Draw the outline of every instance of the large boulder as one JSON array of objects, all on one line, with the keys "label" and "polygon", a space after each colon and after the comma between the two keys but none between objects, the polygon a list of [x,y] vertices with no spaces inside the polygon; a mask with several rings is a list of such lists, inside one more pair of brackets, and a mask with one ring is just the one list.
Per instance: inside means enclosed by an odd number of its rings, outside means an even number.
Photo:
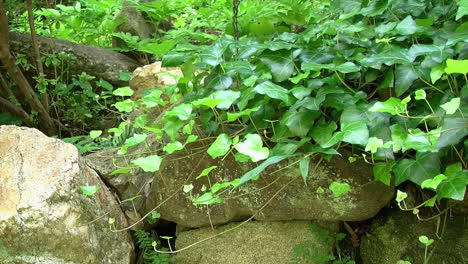
[{"label": "large boulder", "polygon": [[426,236],[436,241],[428,248],[428,255],[430,258],[428,264],[434,263],[457,264],[466,262],[468,247],[468,227],[464,216],[447,217],[448,222],[444,223],[444,217],[443,215],[430,221],[419,221],[416,216],[409,212],[405,212],[397,210],[388,212],[374,220],[369,235],[363,237],[361,245],[361,257],[364,264],[397,263],[398,260],[406,260],[413,264],[420,263],[424,263],[425,247],[419,240],[419,236]]},{"label": "large boulder", "polygon": [[[332,221],[359,221],[371,218],[377,214],[392,198],[394,194],[394,189],[374,180],[372,171],[372,167],[363,162],[348,163],[347,157],[336,156],[329,162],[322,161],[319,165],[315,159],[310,164],[309,174],[306,186],[302,180],[297,160],[291,159],[278,163],[267,168],[256,181],[251,181],[231,191],[226,192],[222,195],[223,203],[207,206],[194,206],[190,198],[196,197],[202,194],[203,186],[208,187],[215,183],[220,183],[233,180],[240,177],[258,165],[253,163],[240,163],[234,160],[233,154],[223,159],[212,159],[203,151],[203,146],[193,144],[187,146],[185,151],[181,151],[165,158],[162,163],[159,172],[155,173],[150,193],[146,203],[148,211],[156,207],[162,218],[187,227],[199,227],[222,224],[247,218],[254,215],[256,220],[276,221],[281,220],[311,220],[316,219]],[[351,187],[350,191],[339,197],[335,197],[328,188],[333,181],[348,183]],[[195,179],[203,170],[212,166],[218,167],[210,173],[209,179],[205,177]],[[183,193],[183,186],[193,184],[193,189],[191,193]],[[323,194],[316,191],[320,188],[326,190]]]},{"label": "large boulder", "polygon": [[[134,262],[134,247],[130,234],[126,232],[113,232],[109,230],[108,217],[115,217],[117,228],[126,226],[127,222],[115,198],[102,182],[96,172],[85,165],[80,157],[76,148],[59,140],[47,137],[38,130],[11,126],[0,126],[0,263],[29,263],[58,264],[62,263],[73,264],[128,264]],[[86,196],[81,193],[80,186],[97,186],[101,188],[92,196]]]},{"label": "large boulder", "polygon": [[185,231],[178,234],[176,242],[176,248],[182,251],[173,257],[172,263],[181,264],[228,264],[232,263],[241,264],[292,263],[325,263],[320,260],[334,255],[332,251],[335,231],[338,227],[337,223],[327,223],[327,230],[309,221],[292,221],[290,222],[261,222],[233,223],[218,227],[214,230],[209,227]]}]

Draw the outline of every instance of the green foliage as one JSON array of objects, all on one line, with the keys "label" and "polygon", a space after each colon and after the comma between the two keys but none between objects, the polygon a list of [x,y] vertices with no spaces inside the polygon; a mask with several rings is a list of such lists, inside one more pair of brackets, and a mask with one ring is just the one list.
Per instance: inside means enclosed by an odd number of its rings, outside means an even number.
[{"label": "green foliage", "polygon": [[[169,262],[169,255],[167,254],[160,254],[153,250],[154,245],[155,241],[151,238],[149,233],[142,230],[138,230],[134,232],[135,239],[139,249],[143,251],[143,254],[144,264],[168,264]],[[165,251],[168,249],[162,248],[164,249],[159,249]]]}]

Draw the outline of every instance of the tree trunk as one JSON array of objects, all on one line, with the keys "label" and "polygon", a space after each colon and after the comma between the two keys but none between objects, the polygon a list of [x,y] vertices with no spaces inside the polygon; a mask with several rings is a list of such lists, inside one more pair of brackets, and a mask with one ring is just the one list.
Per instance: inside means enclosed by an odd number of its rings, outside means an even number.
[{"label": "tree trunk", "polygon": [[8,21],[4,4],[4,0],[0,0],[0,60],[18,87],[20,92],[25,98],[26,102],[30,105],[33,110],[37,112],[41,121],[40,125],[44,128],[44,132],[49,135],[56,135],[57,131],[55,123],[41,103],[34,92],[31,86],[26,79],[24,75],[16,64],[14,59],[10,52],[9,44],[8,25]]}]

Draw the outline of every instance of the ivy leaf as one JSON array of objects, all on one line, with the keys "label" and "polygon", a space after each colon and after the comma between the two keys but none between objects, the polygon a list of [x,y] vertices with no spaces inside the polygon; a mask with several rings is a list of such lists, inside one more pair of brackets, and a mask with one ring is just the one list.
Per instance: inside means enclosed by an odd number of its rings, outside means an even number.
[{"label": "ivy leaf", "polygon": [[242,116],[248,116],[253,112],[259,111],[260,107],[254,107],[256,108],[246,109],[240,112],[236,113],[227,113],[227,121],[230,122],[231,122],[237,119]]},{"label": "ivy leaf", "polygon": [[112,92],[114,95],[119,96],[123,96],[121,97],[127,96],[131,96],[135,93],[134,92],[131,88],[127,86],[128,87],[122,87],[117,89]]},{"label": "ivy leaf", "polygon": [[197,100],[191,103],[195,106],[202,106],[200,105],[206,106],[212,109],[216,107],[216,106],[224,101],[223,99],[215,99],[210,97],[206,97]]},{"label": "ivy leaf", "polygon": [[433,84],[438,80],[441,78],[445,71],[445,67],[444,64],[440,64],[432,68],[430,73],[431,81]]},{"label": "ivy leaf", "polygon": [[210,97],[214,99],[222,99],[222,102],[221,102],[215,107],[222,110],[226,110],[230,108],[233,103],[240,97],[241,93],[240,91],[224,90],[226,91],[218,91],[213,93]]},{"label": "ivy leaf", "polygon": [[431,151],[436,152],[437,150],[436,145],[435,147],[439,134],[437,133],[432,133],[432,130],[430,134],[424,132],[418,129],[414,129],[411,133],[407,135],[402,147],[402,151],[404,152],[409,149],[413,149],[420,152],[424,152]]},{"label": "ivy leaf", "polygon": [[398,65],[395,72],[395,90],[396,94],[398,97],[405,93],[413,83],[415,80],[419,78],[418,74],[414,71],[412,67],[408,65]]},{"label": "ivy leaf", "polygon": [[186,145],[190,143],[195,142],[198,138],[199,137],[195,135],[191,135],[189,136],[188,136],[184,145]]},{"label": "ivy leaf", "polygon": [[269,154],[269,152],[268,148],[264,147],[262,147],[263,143],[262,139],[261,138],[258,134],[248,134],[245,136],[245,140],[235,145],[235,149],[241,153],[250,157],[250,158],[253,162],[257,162],[259,161],[267,158]]},{"label": "ivy leaf", "polygon": [[351,190],[351,186],[349,184],[345,183],[340,183],[335,181],[330,184],[329,188],[333,193],[335,198],[336,198],[342,195]]},{"label": "ivy leaf", "polygon": [[292,82],[292,83],[297,84],[302,80],[308,77],[310,73],[310,71],[306,71],[306,72],[299,74],[294,77],[288,79]]},{"label": "ivy leaf", "polygon": [[302,158],[300,161],[299,165],[301,174],[302,177],[305,185],[307,186],[307,180],[309,169],[310,159],[308,158]]},{"label": "ivy leaf", "polygon": [[336,67],[336,71],[338,71],[342,73],[350,73],[357,72],[361,70],[361,67],[357,65],[352,62],[347,62],[345,63],[340,65]]},{"label": "ivy leaf", "polygon": [[166,117],[167,115],[169,117],[174,116],[180,119],[181,120],[187,120],[191,118],[192,110],[192,105],[190,104],[182,104],[180,105],[175,107],[171,110],[166,113]]},{"label": "ivy leaf", "polygon": [[369,131],[366,124],[366,121],[354,121],[352,122],[345,122],[341,123],[341,130],[344,134],[343,141],[353,144],[366,145],[367,142],[369,137]]},{"label": "ivy leaf", "polygon": [[205,81],[204,82],[205,86],[209,89],[219,90],[223,90],[227,89],[232,85],[233,81],[232,77],[228,75],[220,73],[216,71],[212,71],[210,75],[206,77]]},{"label": "ivy leaf", "polygon": [[322,118],[312,129],[310,135],[314,140],[316,142],[323,147],[332,137],[333,133],[337,128],[337,126],[335,122],[325,123],[325,122]]},{"label": "ivy leaf", "polygon": [[231,138],[226,134],[224,133],[219,135],[216,139],[211,145],[207,152],[213,159],[218,157],[223,156],[230,150],[232,142]]},{"label": "ivy leaf", "polygon": [[172,118],[167,121],[163,128],[163,131],[170,137],[171,141],[176,141],[177,133],[183,126],[185,122],[179,119],[175,119],[175,120]]},{"label": "ivy leaf", "polygon": [[390,186],[391,180],[391,165],[387,163],[376,163],[373,168],[374,179],[383,183],[388,186]]},{"label": "ivy leaf", "polygon": [[404,159],[399,161],[395,166],[393,170],[395,177],[395,185],[397,186],[407,180],[409,180],[419,185],[421,185],[424,180],[428,179],[432,179],[435,175],[439,174],[439,158],[437,153],[426,152],[422,153],[416,153],[416,160],[410,159]]},{"label": "ivy leaf", "polygon": [[450,115],[455,113],[458,109],[460,106],[460,98],[458,97],[456,98],[454,98],[450,101],[440,106],[446,111],[446,113]]},{"label": "ivy leaf", "polygon": [[201,61],[207,64],[212,66],[216,66],[224,62],[223,55],[226,49],[229,45],[232,42],[225,38],[220,38],[212,45],[205,48],[200,55],[200,57]]},{"label": "ivy leaf", "polygon": [[458,20],[463,17],[463,16],[468,14],[468,1],[466,0],[458,0],[458,9],[455,20]]},{"label": "ivy leaf", "polygon": [[289,116],[288,121],[287,119],[286,125],[295,137],[296,136],[302,137],[306,136],[310,129],[313,125],[313,121],[315,120],[316,116],[309,111],[305,111],[301,112],[296,112]]},{"label": "ivy leaf", "polygon": [[455,118],[449,117],[451,118],[444,118],[442,125],[441,133],[436,145],[438,149],[451,145],[457,144],[463,138],[468,135],[468,127],[467,123],[466,118]]},{"label": "ivy leaf", "polygon": [[208,205],[218,203],[222,203],[223,201],[222,199],[215,194],[211,192],[207,192],[194,200],[192,203],[194,204],[192,205]]},{"label": "ivy leaf", "polygon": [[416,90],[415,93],[415,100],[422,100],[426,99],[426,92],[422,89],[418,89],[420,90]]},{"label": "ivy leaf", "polygon": [[124,145],[119,149],[118,154],[121,155],[126,154],[127,152],[129,147],[135,146],[145,141],[148,135],[146,134],[135,134],[131,137],[126,139]]},{"label": "ivy leaf", "polygon": [[369,139],[365,148],[365,151],[369,151],[373,154],[375,154],[379,148],[383,147],[383,140],[379,138],[373,137],[369,138]]},{"label": "ivy leaf", "polygon": [[294,71],[294,65],[292,53],[286,50],[276,51],[277,52],[269,51],[265,51],[259,59],[268,66],[275,82],[281,82],[287,80],[291,76]]},{"label": "ivy leaf", "polygon": [[93,130],[88,134],[90,134],[90,138],[92,139],[96,139],[97,138],[102,134],[102,130]]},{"label": "ivy leaf", "polygon": [[456,163],[451,165],[446,168],[445,173],[448,179],[441,182],[437,189],[437,194],[438,200],[444,198],[448,198],[461,201],[464,199],[467,183],[468,185],[468,171],[462,169],[461,163]]},{"label": "ivy leaf", "polygon": [[205,169],[195,178],[198,179],[202,177],[207,176],[208,176],[209,173],[213,170],[217,168],[217,166],[212,166],[210,167]]},{"label": "ivy leaf", "polygon": [[91,196],[95,194],[99,189],[99,186],[80,186],[80,188],[84,195]]},{"label": "ivy leaf", "polygon": [[339,142],[343,140],[344,136],[344,133],[340,131],[341,132],[338,132],[334,133],[332,137],[326,142],[322,144],[321,145],[322,148],[327,148],[331,147]]},{"label": "ivy leaf", "polygon": [[401,100],[397,98],[393,97],[392,97],[387,100],[388,101],[382,102],[377,102],[371,107],[370,107],[368,111],[373,112],[378,112],[389,113],[393,115],[397,115],[400,114],[405,113],[406,109],[406,105],[402,104]]},{"label": "ivy leaf", "polygon": [[398,124],[393,124],[395,125],[390,126],[391,134],[393,145],[393,152],[397,152],[401,150],[406,139],[408,134],[403,128],[402,126]]},{"label": "ivy leaf", "polygon": [[459,60],[447,59],[446,63],[447,65],[445,69],[445,71],[447,74],[451,74],[455,73],[464,74],[464,75],[468,74],[468,60]]},{"label": "ivy leaf", "polygon": [[288,155],[286,156],[275,156],[271,157],[266,160],[261,164],[255,168],[244,174],[240,179],[239,185],[251,180],[252,179],[259,175],[264,169],[273,164],[275,164],[291,156]]},{"label": "ivy leaf", "polygon": [[396,31],[402,35],[411,35],[417,32],[418,28],[418,26],[411,16],[408,16],[400,22],[396,27]]},{"label": "ivy leaf", "polygon": [[443,174],[439,174],[432,179],[428,179],[423,181],[421,185],[421,188],[426,189],[430,188],[431,189],[437,189],[437,188],[442,181],[447,179],[447,177]]},{"label": "ivy leaf", "polygon": [[168,143],[165,147],[164,145],[163,151],[168,152],[166,153],[171,154],[176,151],[180,150],[184,148],[184,145],[178,141],[176,141],[174,142]]},{"label": "ivy leaf", "polygon": [[134,106],[135,106],[135,102],[130,99],[127,99],[127,100],[115,103],[115,107],[121,112],[126,112],[128,113],[132,111]]},{"label": "ivy leaf", "polygon": [[288,94],[289,91],[286,89],[269,81],[265,81],[254,88],[254,91],[260,94],[265,95],[266,95],[271,98],[278,99],[284,102],[288,105],[290,105],[290,102]]},{"label": "ivy leaf", "polygon": [[195,123],[195,121],[194,120],[190,120],[189,123],[188,123],[184,126],[182,131],[183,131],[184,134],[189,135],[192,133],[193,127]]},{"label": "ivy leaf", "polygon": [[156,155],[151,155],[153,156],[150,156],[139,158],[135,160],[133,160],[130,162],[138,166],[144,170],[142,171],[149,172],[155,172],[159,170],[161,162],[162,162],[162,158]]}]

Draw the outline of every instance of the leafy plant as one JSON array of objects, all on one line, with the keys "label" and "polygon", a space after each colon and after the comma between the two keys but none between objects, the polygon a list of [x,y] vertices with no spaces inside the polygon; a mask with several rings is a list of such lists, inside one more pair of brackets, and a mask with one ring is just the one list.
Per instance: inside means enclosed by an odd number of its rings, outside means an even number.
[{"label": "leafy plant", "polygon": [[[151,238],[149,233],[142,230],[138,230],[134,232],[134,235],[139,249],[143,251],[143,255],[144,263],[147,264],[168,264],[169,262],[169,255],[167,254],[160,254],[153,250],[154,245],[155,241]],[[160,250],[168,250],[164,248]]]}]

